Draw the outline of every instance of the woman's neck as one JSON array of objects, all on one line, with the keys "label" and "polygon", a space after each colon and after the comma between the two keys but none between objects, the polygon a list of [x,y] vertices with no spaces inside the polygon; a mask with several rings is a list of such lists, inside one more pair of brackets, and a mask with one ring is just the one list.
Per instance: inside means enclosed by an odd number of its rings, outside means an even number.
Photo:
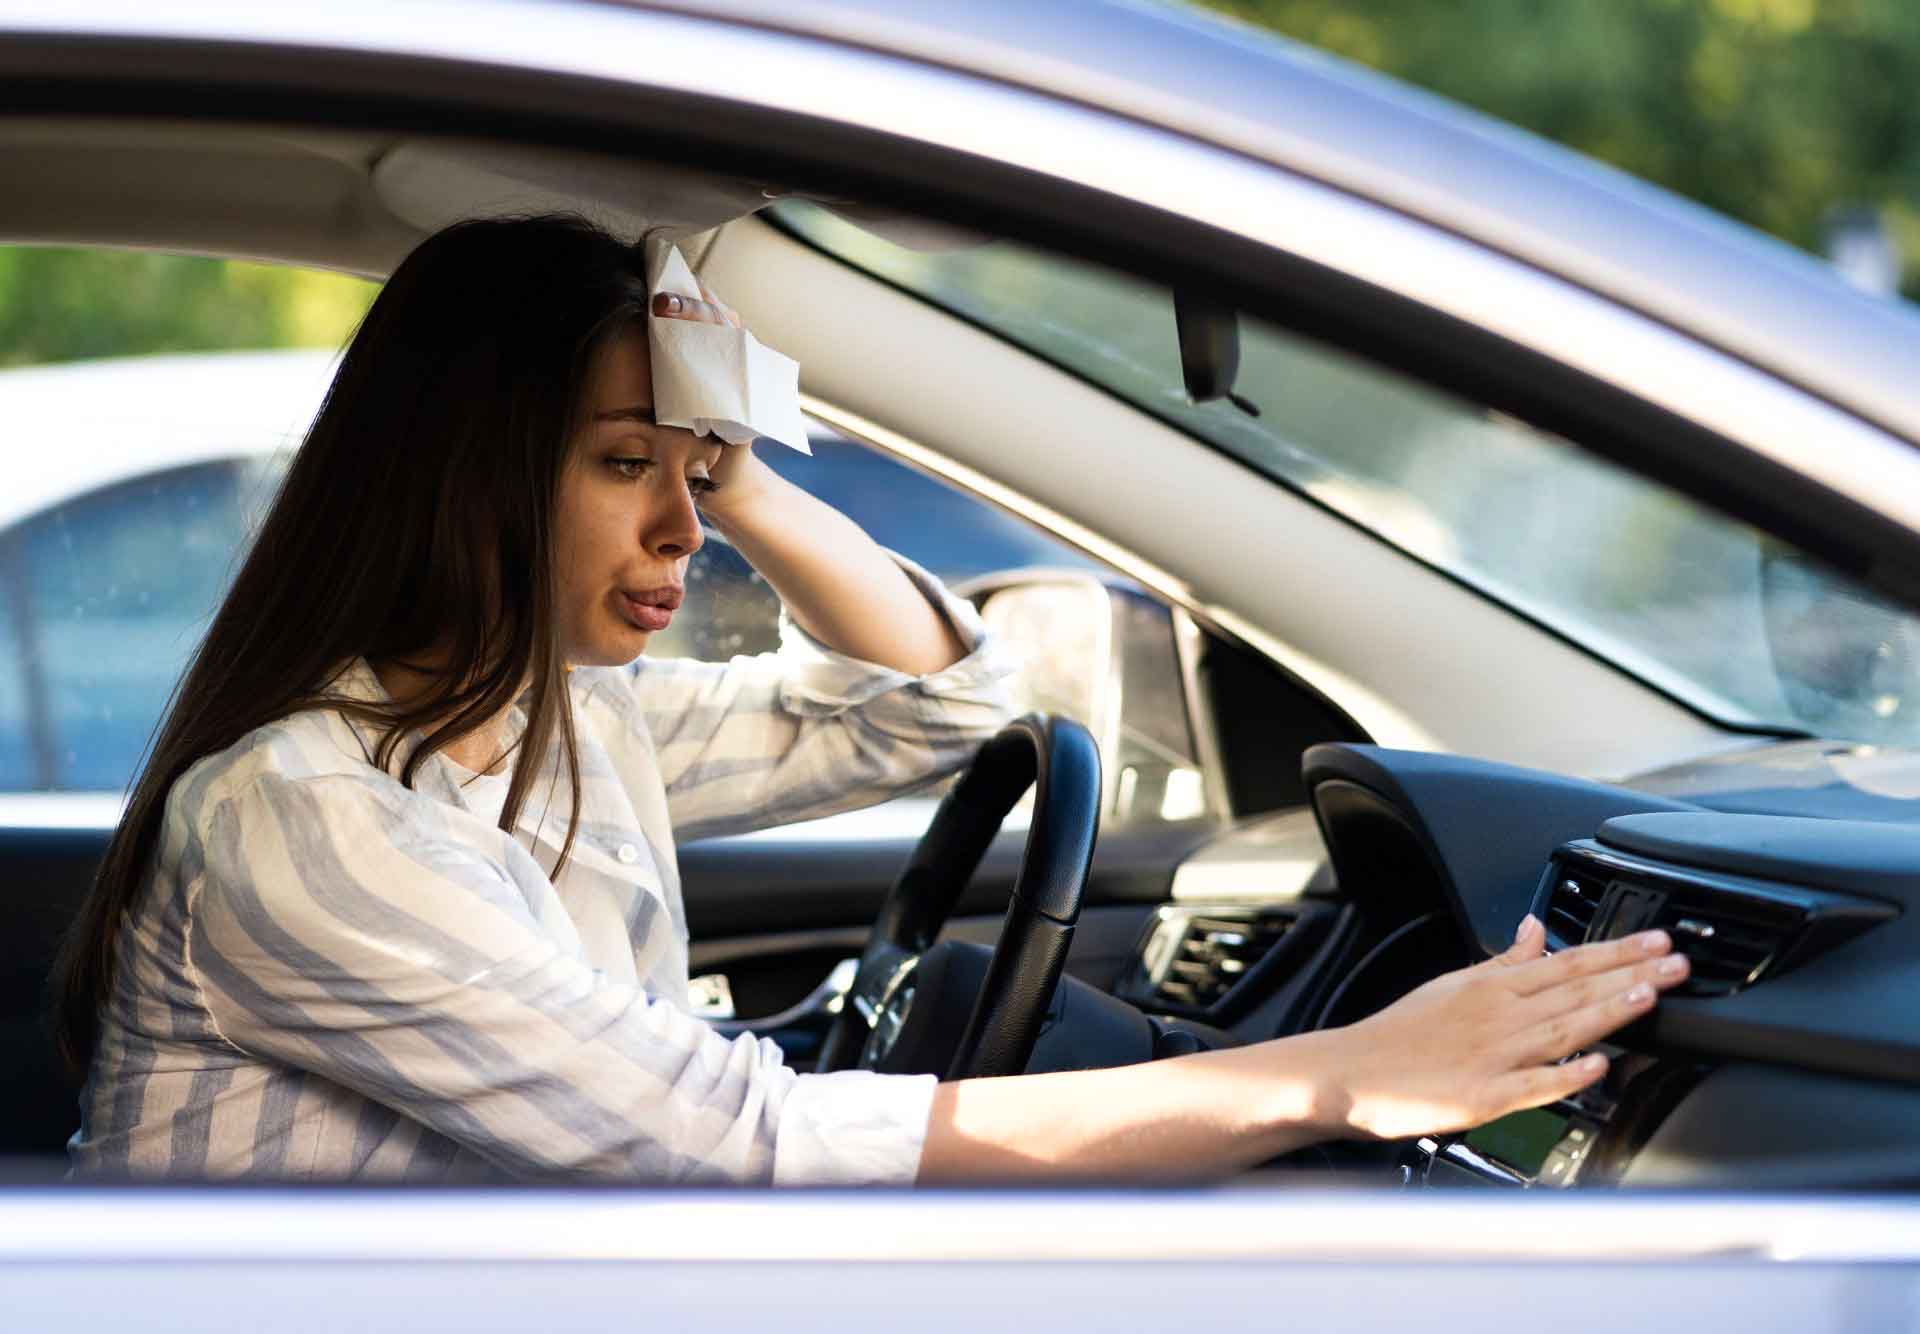
[{"label": "woman's neck", "polygon": [[[474,773],[505,772],[507,754],[508,710],[502,710],[473,731],[443,748],[441,754]],[[370,660],[369,664],[384,690],[395,703],[405,707],[420,701],[440,682],[443,675],[432,668],[390,660],[375,662]]]}]

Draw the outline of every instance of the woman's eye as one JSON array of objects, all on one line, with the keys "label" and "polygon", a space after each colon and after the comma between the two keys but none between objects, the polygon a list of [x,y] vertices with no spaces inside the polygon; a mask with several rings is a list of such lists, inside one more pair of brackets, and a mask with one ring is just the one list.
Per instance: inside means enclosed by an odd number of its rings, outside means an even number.
[{"label": "woman's eye", "polygon": [[[607,459],[607,464],[622,481],[639,481],[649,476],[654,468],[656,460],[638,456],[620,456]],[[688,491],[695,497],[707,496],[720,488],[720,484],[705,476],[692,476],[687,479]]]}]

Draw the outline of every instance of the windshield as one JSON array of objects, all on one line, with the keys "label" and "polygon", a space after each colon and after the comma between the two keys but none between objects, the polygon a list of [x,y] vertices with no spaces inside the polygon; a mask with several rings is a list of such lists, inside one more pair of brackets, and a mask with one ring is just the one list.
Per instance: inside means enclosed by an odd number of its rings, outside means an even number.
[{"label": "windshield", "polygon": [[947,249],[908,249],[804,201],[787,201],[773,211],[780,222],[812,244],[1005,337],[1206,441],[1697,709],[1728,724],[1880,743],[1920,743],[1920,620],[1776,540],[1524,423],[1438,391],[1245,315],[1236,392],[1259,408],[1257,418],[1224,401],[1195,405],[1185,394],[1168,289],[1011,242],[993,241]]}]

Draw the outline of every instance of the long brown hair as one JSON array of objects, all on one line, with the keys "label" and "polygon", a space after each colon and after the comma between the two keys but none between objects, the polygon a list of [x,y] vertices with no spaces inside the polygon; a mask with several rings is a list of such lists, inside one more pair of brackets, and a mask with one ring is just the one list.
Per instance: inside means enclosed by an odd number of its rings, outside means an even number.
[{"label": "long brown hair", "polygon": [[[222,604],[181,679],[50,980],[55,1041],[76,1075],[89,1063],[118,962],[120,924],[146,887],[170,788],[192,764],[235,743],[253,729],[306,708],[331,707],[384,729],[373,761],[389,771],[406,736],[417,728],[424,738],[401,759],[400,780],[411,786],[421,764],[524,696],[527,724],[519,743],[500,826],[511,829],[557,734],[574,795],[565,842],[552,874],[565,866],[578,817],[578,756],[554,615],[553,504],[592,358],[607,341],[646,314],[646,287],[638,253],[578,217],[554,216],[461,223],[426,240],[394,271],[347,348],[327,396]],[[345,701],[329,689],[353,659],[402,660],[430,649],[446,668],[424,694],[403,704]]]}]

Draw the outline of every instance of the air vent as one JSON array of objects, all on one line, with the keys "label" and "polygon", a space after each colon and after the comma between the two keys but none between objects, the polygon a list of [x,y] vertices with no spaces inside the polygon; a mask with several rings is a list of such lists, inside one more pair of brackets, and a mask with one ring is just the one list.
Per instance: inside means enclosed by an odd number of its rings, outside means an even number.
[{"label": "air vent", "polygon": [[1814,957],[1899,914],[1893,905],[1855,895],[1665,864],[1621,854],[1584,841],[1567,845],[1555,854],[1534,905],[1546,924],[1551,948],[1619,938],[1643,929],[1664,928],[1693,966],[1682,995],[1725,996]]},{"label": "air vent", "polygon": [[1223,998],[1274,946],[1294,924],[1292,914],[1246,910],[1202,910],[1162,907],[1143,945],[1136,968],[1119,990],[1120,995],[1152,1009],[1204,1011]]},{"label": "air vent", "polygon": [[1685,991],[1697,995],[1725,995],[1757,981],[1779,960],[1805,925],[1807,914],[1791,906],[1742,895],[1677,886],[1670,889],[1645,925],[1666,929],[1693,966]]},{"label": "air vent", "polygon": [[1584,942],[1610,886],[1607,877],[1593,873],[1583,866],[1564,862],[1556,863],[1553,886],[1544,919],[1550,946],[1556,948]]},{"label": "air vent", "polygon": [[1156,998],[1177,1006],[1206,1008],[1221,998],[1281,937],[1291,922],[1277,917],[1242,919],[1226,917],[1196,916],[1188,919],[1186,929],[1155,990]]}]

